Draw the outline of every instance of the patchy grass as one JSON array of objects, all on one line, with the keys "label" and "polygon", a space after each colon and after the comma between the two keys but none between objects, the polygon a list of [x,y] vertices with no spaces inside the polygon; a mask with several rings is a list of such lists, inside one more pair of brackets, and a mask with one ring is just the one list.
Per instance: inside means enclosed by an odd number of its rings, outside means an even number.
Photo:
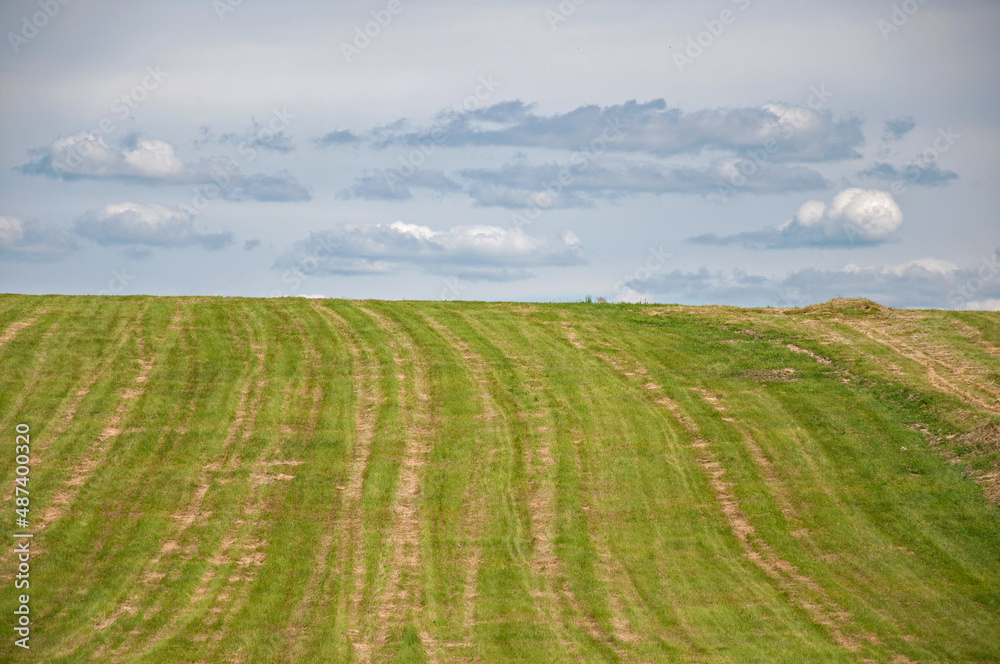
[{"label": "patchy grass", "polygon": [[[15,423],[31,425],[32,659],[49,662],[729,662],[998,661],[1000,652],[1000,314],[892,310],[866,300],[838,300],[798,310],[632,305],[368,302],[199,298],[119,298],[0,296],[0,424],[12,443]],[[0,615],[13,616],[15,561],[8,546],[0,555]],[[0,468],[9,534],[13,531],[13,455]],[[2,661],[28,661],[7,637],[0,644]]]}]

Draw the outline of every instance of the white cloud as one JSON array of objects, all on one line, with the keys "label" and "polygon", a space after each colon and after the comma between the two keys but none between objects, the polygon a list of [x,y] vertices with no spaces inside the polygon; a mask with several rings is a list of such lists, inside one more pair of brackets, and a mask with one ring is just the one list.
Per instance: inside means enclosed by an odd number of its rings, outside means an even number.
[{"label": "white cloud", "polygon": [[217,189],[217,194],[206,194],[210,198],[218,196],[231,201],[298,201],[311,199],[309,191],[286,171],[270,176],[259,174],[243,174],[239,164],[228,158],[204,159],[194,164],[184,164],[172,144],[160,139],[131,139],[116,147],[112,146],[101,136],[92,132],[83,131],[56,139],[50,146],[30,150],[32,160],[16,169],[23,173],[67,180],[87,179],[98,180],[124,180],[152,185],[163,184],[192,184]]},{"label": "white cloud", "polygon": [[0,260],[12,260],[38,262],[53,260],[66,256],[78,247],[66,230],[33,220],[23,221],[14,217],[0,215]]},{"label": "white cloud", "polygon": [[1000,311],[1000,298],[989,298],[989,299],[970,301],[966,303],[966,309],[971,310],[994,311]]},{"label": "white cloud", "polygon": [[712,245],[741,244],[745,246],[773,248],[786,248],[808,246],[856,246],[880,244],[894,239],[903,221],[902,211],[891,195],[886,191],[851,188],[839,192],[829,205],[821,201],[811,200],[802,204],[795,216],[777,227],[721,237],[711,234],[690,238],[691,243]]},{"label": "white cloud", "polygon": [[850,273],[879,272],[883,274],[893,274],[897,276],[902,276],[913,268],[920,268],[928,272],[945,276],[949,276],[956,272],[959,268],[956,264],[950,261],[932,258],[925,258],[908,261],[903,263],[876,267],[860,267],[854,264],[847,264],[842,271]]},{"label": "white cloud", "polygon": [[613,302],[618,303],[629,303],[634,304],[650,302],[654,301],[652,296],[643,294],[635,290],[636,289],[626,287],[614,297]]},{"label": "white cloud", "polygon": [[151,178],[166,177],[174,177],[182,175],[184,170],[184,164],[176,155],[173,145],[158,139],[143,141],[138,141],[134,148],[124,150],[123,155],[125,162],[132,167],[139,173]]},{"label": "white cloud", "polygon": [[932,258],[922,258],[898,264],[884,264],[865,267],[849,264],[840,270],[825,271],[809,268],[778,277],[749,274],[740,270],[714,271],[704,268],[696,272],[676,272],[628,282],[627,287],[655,294],[657,300],[698,304],[715,304],[799,306],[824,301],[836,296],[851,297],[866,297],[892,307],[923,307],[961,309],[995,309],[1000,302],[1000,250],[992,258],[975,267],[960,268],[949,261]]},{"label": "white cloud", "polygon": [[407,267],[415,267],[430,273],[456,275],[467,280],[488,280],[499,281],[526,278],[532,275],[529,269],[542,266],[578,264],[583,262],[580,240],[568,230],[557,241],[534,237],[521,230],[485,225],[463,225],[436,232],[428,226],[398,221],[391,224],[378,224],[370,226],[340,225],[330,229],[311,233],[308,239],[297,242],[275,263],[275,268],[289,268],[308,273],[327,274],[372,274],[397,272]]},{"label": "white cloud", "polygon": [[23,238],[23,226],[19,219],[4,216],[0,216],[0,248],[12,247]]},{"label": "white cloud", "polygon": [[87,212],[76,221],[75,230],[79,235],[103,245],[140,245],[154,247],[181,247],[198,245],[210,250],[221,249],[234,241],[233,234],[229,232],[211,234],[197,231],[188,215],[179,209],[158,205],[146,205],[125,202],[107,205],[100,209]]}]

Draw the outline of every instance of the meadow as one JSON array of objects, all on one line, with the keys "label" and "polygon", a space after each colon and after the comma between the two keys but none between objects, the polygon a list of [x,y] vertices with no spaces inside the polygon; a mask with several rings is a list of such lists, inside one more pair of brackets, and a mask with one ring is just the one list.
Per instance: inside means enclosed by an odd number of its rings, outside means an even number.
[{"label": "meadow", "polygon": [[[468,303],[214,298],[0,296],[0,528],[7,543],[0,550],[0,661],[57,663],[510,662],[1000,662],[1000,313],[890,310],[865,300],[838,300],[797,310],[649,305]],[[31,533],[30,651],[16,646],[17,564],[12,534]],[[31,428],[28,527],[15,525],[17,425]]]}]

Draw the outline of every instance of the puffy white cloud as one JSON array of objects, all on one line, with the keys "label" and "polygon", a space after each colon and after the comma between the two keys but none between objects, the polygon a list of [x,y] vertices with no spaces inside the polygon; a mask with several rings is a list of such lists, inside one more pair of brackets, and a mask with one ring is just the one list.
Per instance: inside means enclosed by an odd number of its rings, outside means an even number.
[{"label": "puffy white cloud", "polygon": [[134,147],[125,149],[122,153],[125,163],[135,169],[136,173],[152,178],[174,177],[182,175],[184,171],[184,163],[176,156],[173,145],[158,139],[137,141]]},{"label": "puffy white cloud", "polygon": [[653,301],[652,296],[641,293],[632,288],[627,287],[623,289],[614,297],[613,302],[618,303],[629,303],[634,304],[645,303]]},{"label": "puffy white cloud", "polygon": [[569,265],[584,262],[579,239],[568,230],[556,241],[531,236],[521,230],[484,225],[457,226],[439,232],[426,226],[398,221],[391,224],[380,224],[368,226],[340,225],[330,229],[311,233],[309,238],[298,242],[274,264],[276,269],[288,268],[314,274],[372,274],[397,272],[407,267],[415,267],[430,273],[453,275],[469,280],[509,280],[531,277],[530,268],[554,265]]},{"label": "puffy white cloud", "polygon": [[66,256],[78,247],[71,236],[66,230],[34,220],[24,221],[14,217],[0,215],[0,260],[12,260],[38,262],[53,260]]},{"label": "puffy white cloud", "polygon": [[839,192],[829,205],[821,201],[812,200],[804,203],[794,217],[777,227],[720,237],[713,234],[704,235],[688,239],[691,243],[713,245],[740,244],[751,247],[784,248],[808,246],[859,246],[880,244],[894,239],[903,221],[903,213],[889,192],[851,188]]},{"label": "puffy white cloud", "polygon": [[146,205],[124,202],[107,205],[100,209],[87,212],[76,221],[74,228],[77,234],[103,245],[138,245],[152,247],[174,247],[199,246],[211,250],[221,249],[235,241],[232,232],[210,233],[200,232],[194,228],[193,220],[184,212],[176,208],[157,205]]},{"label": "puffy white cloud", "polygon": [[12,247],[22,239],[24,234],[22,222],[14,217],[0,216],[0,247]]}]

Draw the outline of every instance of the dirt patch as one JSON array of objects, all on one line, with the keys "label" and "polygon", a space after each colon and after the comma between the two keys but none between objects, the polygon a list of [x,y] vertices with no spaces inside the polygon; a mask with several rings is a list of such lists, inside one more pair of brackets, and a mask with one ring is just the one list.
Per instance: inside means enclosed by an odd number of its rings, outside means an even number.
[{"label": "dirt patch", "polygon": [[790,343],[785,346],[793,352],[807,355],[821,364],[828,366],[832,365],[832,362],[828,359],[817,354],[810,350],[802,348],[794,344]]},{"label": "dirt patch", "polygon": [[0,336],[0,347],[1,347],[9,342],[22,330],[30,326],[36,322],[37,318],[31,318],[23,321],[16,322],[9,325]]},{"label": "dirt patch", "polygon": [[782,368],[784,369],[766,370],[752,370],[738,374],[734,377],[751,379],[757,382],[796,382],[800,380],[796,375],[795,368]]}]

